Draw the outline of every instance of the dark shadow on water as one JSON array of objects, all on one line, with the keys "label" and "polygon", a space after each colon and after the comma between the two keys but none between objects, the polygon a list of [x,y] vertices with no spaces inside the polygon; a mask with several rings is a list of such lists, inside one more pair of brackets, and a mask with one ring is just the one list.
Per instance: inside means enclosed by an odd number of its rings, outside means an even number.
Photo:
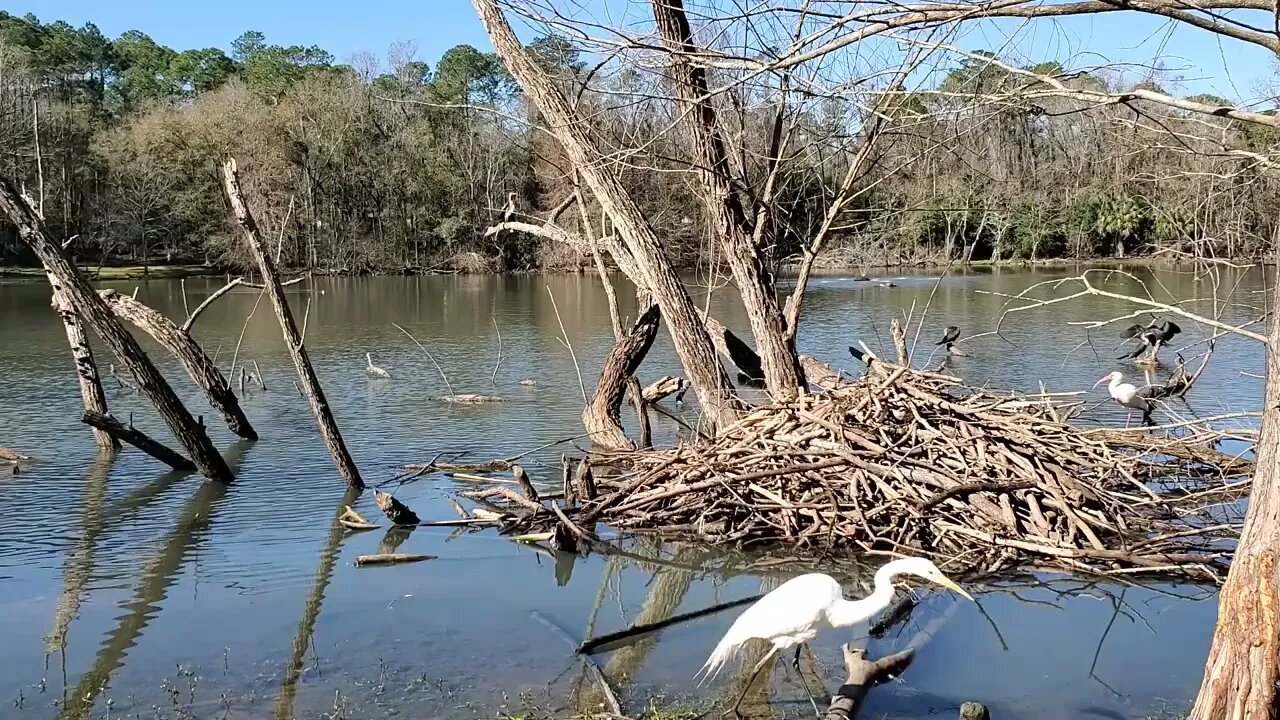
[{"label": "dark shadow on water", "polygon": [[[143,570],[132,600],[125,604],[126,614],[120,617],[116,629],[110,632],[96,656],[93,666],[82,675],[75,688],[65,695],[61,718],[65,720],[82,720],[91,716],[98,696],[109,687],[111,675],[124,664],[127,653],[138,641],[147,625],[157,616],[170,588],[177,580],[187,560],[203,540],[230,491],[231,485],[207,480],[197,490],[183,508],[161,548]],[[124,507],[133,512],[153,501],[176,479],[171,474],[148,486],[158,490]],[[238,442],[225,452],[228,463],[234,472],[238,470],[251,443]]]},{"label": "dark shadow on water", "polygon": [[[348,505],[353,504],[362,491],[349,487],[334,512],[328,537],[320,555],[319,565],[315,574],[312,588],[304,604],[301,618],[292,645],[292,649],[281,683],[281,688],[274,715],[279,720],[288,720],[293,717],[293,705],[307,650],[311,646],[314,629],[323,605],[325,593],[330,582],[342,542],[348,534],[344,526],[337,519]],[[400,528],[403,532],[397,532],[398,528],[392,527],[382,541],[384,547],[390,546],[392,550],[378,550],[382,552],[391,552],[408,537],[414,528]]]}]

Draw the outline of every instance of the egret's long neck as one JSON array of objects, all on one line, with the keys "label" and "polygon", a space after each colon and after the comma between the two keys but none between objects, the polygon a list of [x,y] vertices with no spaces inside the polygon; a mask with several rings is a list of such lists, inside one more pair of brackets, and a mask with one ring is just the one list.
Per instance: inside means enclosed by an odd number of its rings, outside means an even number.
[{"label": "egret's long neck", "polygon": [[873,592],[866,598],[857,601],[839,600],[827,612],[828,622],[834,627],[846,627],[865,620],[877,610],[889,605],[893,598],[895,590],[892,581],[897,572],[889,563],[878,570],[875,575]]}]

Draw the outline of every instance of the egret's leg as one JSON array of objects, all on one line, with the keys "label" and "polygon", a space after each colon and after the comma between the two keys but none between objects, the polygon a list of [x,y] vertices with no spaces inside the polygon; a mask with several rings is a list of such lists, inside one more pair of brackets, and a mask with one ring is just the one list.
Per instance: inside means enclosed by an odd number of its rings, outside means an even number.
[{"label": "egret's leg", "polygon": [[804,688],[814,710],[816,714],[820,719],[823,715],[808,684],[800,665],[800,657],[804,644],[797,645],[792,664]]},{"label": "egret's leg", "polygon": [[770,661],[774,659],[778,649],[775,644],[769,651],[757,664],[754,668],[748,680],[732,706],[725,714],[732,714],[736,716],[740,715],[738,711],[740,705],[756,679],[761,672]]},{"label": "egret's leg", "polygon": [[1130,427],[1131,422],[1132,408],[1128,408],[1126,415],[1126,423],[1125,427],[1126,429]]}]

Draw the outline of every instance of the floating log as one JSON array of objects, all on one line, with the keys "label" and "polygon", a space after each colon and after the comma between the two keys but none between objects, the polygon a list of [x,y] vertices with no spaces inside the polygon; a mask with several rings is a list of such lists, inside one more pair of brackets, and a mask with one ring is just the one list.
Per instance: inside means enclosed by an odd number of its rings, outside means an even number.
[{"label": "floating log", "polygon": [[178,360],[191,379],[205,394],[210,405],[220,413],[229,429],[238,436],[250,440],[258,440],[258,435],[245,415],[234,392],[216,365],[193,338],[161,313],[131,297],[109,289],[98,293],[115,314],[147,333]]},{"label": "floating log", "polygon": [[456,404],[470,404],[497,403],[506,402],[505,398],[498,396],[487,395],[471,393],[458,394],[442,396],[439,399],[444,402]]},{"label": "floating log", "polygon": [[376,554],[361,555],[357,557],[354,563],[356,567],[371,565],[400,564],[417,562],[434,559],[437,556],[422,554],[400,553],[380,553]]},{"label": "floating log", "polygon": [[129,444],[178,471],[187,472],[196,470],[195,464],[177,452],[154,440],[143,432],[131,426],[126,427],[112,416],[86,410],[82,416],[82,422],[105,432],[118,440]]},{"label": "floating log", "polygon": [[65,292],[83,322],[92,328],[133,375],[141,391],[161,416],[174,436],[188,453],[197,468],[208,478],[228,482],[232,479],[232,472],[206,433],[205,428],[196,421],[133,337],[127,332],[58,243],[52,241],[45,232],[42,221],[7,180],[0,177],[0,209],[18,229],[18,238],[36,254],[53,282],[58,283],[53,292]]},{"label": "floating log", "polygon": [[254,258],[283,333],[285,342],[298,374],[301,388],[305,393],[325,443],[341,475],[350,486],[359,488],[365,485],[346,446],[312,365],[288,304],[274,264],[261,242],[258,228],[241,191],[235,159],[230,159],[223,166],[224,187],[234,215],[244,234],[249,251]]},{"label": "floating log", "polygon": [[348,529],[355,531],[362,531],[376,529],[380,526],[370,522],[349,506],[345,506],[342,513],[338,518],[338,522]]},{"label": "floating log", "polygon": [[421,522],[418,516],[410,509],[390,494],[374,489],[375,502],[393,524],[400,525],[415,525]]},{"label": "floating log", "polygon": [[628,333],[618,340],[604,363],[594,394],[582,414],[583,423],[593,443],[602,449],[613,450],[635,449],[636,445],[627,437],[621,425],[620,410],[628,379],[634,374],[655,340],[660,325],[661,315],[658,305],[653,304],[643,313]]},{"label": "floating log", "polygon": [[667,397],[677,393],[682,393],[687,387],[687,382],[682,377],[672,376],[664,376],[644,387],[642,391],[642,396],[645,402],[650,404],[658,402]]},{"label": "floating log", "polygon": [[7,448],[0,448],[0,461],[11,463],[16,463],[28,461],[32,459],[31,457]]}]

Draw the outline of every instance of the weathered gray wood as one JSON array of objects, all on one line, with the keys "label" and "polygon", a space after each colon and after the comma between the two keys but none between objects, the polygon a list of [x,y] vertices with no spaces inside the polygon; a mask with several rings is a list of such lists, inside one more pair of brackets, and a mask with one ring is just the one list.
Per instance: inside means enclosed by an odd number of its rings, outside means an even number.
[{"label": "weathered gray wood", "polygon": [[832,698],[825,717],[826,720],[849,720],[856,717],[868,692],[873,687],[899,673],[910,663],[914,652],[909,649],[879,659],[873,662],[865,660],[865,650],[846,645],[842,648],[847,676],[844,684]]},{"label": "weathered gray wood", "polygon": [[692,60],[701,51],[693,41],[693,34],[681,0],[651,0],[657,29],[669,51],[670,77],[680,109],[679,117],[690,135],[694,157],[690,164],[697,169],[711,234],[719,240],[750,324],[761,362],[758,374],[742,369],[752,380],[764,380],[771,396],[780,402],[794,399],[801,389],[803,376],[792,336],[785,331],[787,327],[775,291],[772,273],[762,248],[770,244],[769,221],[762,215],[753,223],[732,183],[728,155],[718,123],[704,68]]},{"label": "weathered gray wood", "polygon": [[656,233],[603,156],[586,123],[576,113],[554,79],[548,75],[529,51],[525,49],[505,18],[496,0],[472,0],[495,49],[532,104],[542,112],[570,160],[607,214],[631,255],[637,275],[632,281],[649,291],[660,306],[676,351],[697,394],[707,428],[713,428],[733,422],[741,406],[726,375],[716,360],[714,349],[697,315],[697,309],[669,259]]},{"label": "weathered gray wood", "polygon": [[353,487],[363,487],[364,483],[342,437],[319,382],[286,299],[273,262],[262,243],[256,223],[247,205],[240,187],[236,164],[233,158],[223,165],[224,187],[236,219],[244,233],[248,247],[257,264],[269,297],[281,326],[285,342],[298,374],[301,386],[307,398],[326,445],[342,477]]},{"label": "weathered gray wood", "polygon": [[[74,362],[84,410],[104,414],[109,413],[103,388],[91,347],[72,303],[53,274],[47,273],[52,290],[51,305],[62,320]],[[115,450],[120,449],[120,443],[108,433],[97,428],[91,428],[96,443],[101,448]]]},{"label": "weathered gray wood", "polygon": [[182,365],[194,383],[203,390],[211,406],[219,412],[230,430],[240,437],[255,441],[259,437],[241,408],[237,397],[218,368],[193,338],[161,313],[131,297],[112,290],[102,290],[100,295],[115,314],[147,333],[174,356]]},{"label": "weathered gray wood", "polygon": [[85,411],[82,416],[82,422],[106,433],[117,440],[125,442],[179,471],[195,471],[196,465],[177,452],[150,437],[140,430],[131,426],[125,426],[112,416],[92,411]]},{"label": "weathered gray wood", "polygon": [[47,273],[55,278],[59,286],[54,292],[65,291],[82,321],[93,328],[119,359],[133,374],[140,390],[154,406],[202,474],[211,479],[229,482],[233,477],[230,469],[210,440],[203,426],[198,424],[136,341],[126,330],[57,243],[52,241],[44,230],[42,222],[7,179],[0,178],[0,209],[18,229],[18,236],[39,258]]}]

